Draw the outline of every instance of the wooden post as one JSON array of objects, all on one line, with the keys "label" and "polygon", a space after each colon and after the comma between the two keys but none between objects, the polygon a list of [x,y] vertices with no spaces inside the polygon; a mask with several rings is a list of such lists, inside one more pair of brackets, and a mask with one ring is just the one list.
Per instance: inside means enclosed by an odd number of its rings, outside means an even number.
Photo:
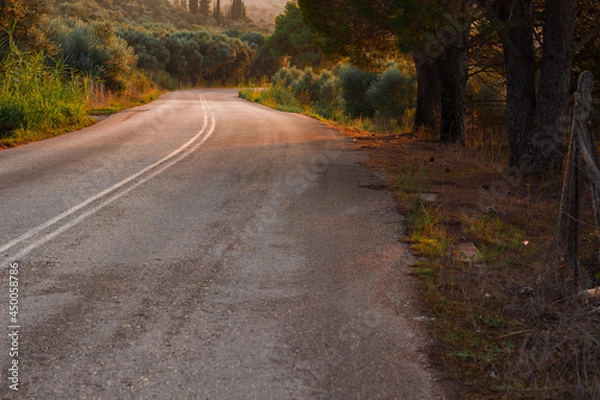
[{"label": "wooden post", "polygon": [[584,171],[590,183],[596,228],[600,227],[600,166],[598,154],[589,122],[589,115],[591,108],[593,85],[593,74],[586,70],[579,77],[577,90],[574,94],[575,102],[573,113],[571,136],[563,185],[556,238],[556,243],[567,263],[573,270],[575,285],[579,287],[579,269],[577,253],[578,249],[578,235],[580,196],[580,170]]},{"label": "wooden post", "polygon": [[[594,137],[589,121],[589,115],[592,107],[593,75],[591,72],[587,71],[580,75],[578,88],[580,87],[576,95],[576,99],[581,105],[579,112],[582,114],[578,117],[579,129],[579,145],[581,148],[583,169],[588,179],[589,187],[591,192],[592,206],[597,235],[600,240],[600,161]],[[597,256],[600,261],[600,248]]]},{"label": "wooden post", "polygon": [[[579,160],[580,154],[576,131],[577,130],[573,129],[571,135],[564,176],[556,237],[556,243],[564,258],[568,266],[572,268],[574,275],[575,285],[578,286],[579,277],[578,252],[578,231],[579,209],[580,198],[579,197]],[[572,127],[575,128],[575,122]]]}]

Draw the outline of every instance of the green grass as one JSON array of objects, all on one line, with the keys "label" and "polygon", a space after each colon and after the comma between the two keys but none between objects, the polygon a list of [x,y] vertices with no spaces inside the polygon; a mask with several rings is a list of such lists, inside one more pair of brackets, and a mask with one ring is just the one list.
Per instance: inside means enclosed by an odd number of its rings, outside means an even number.
[{"label": "green grass", "polygon": [[121,110],[117,107],[97,107],[88,110],[88,115],[92,115],[113,114],[118,112]]},{"label": "green grass", "polygon": [[0,143],[9,146],[32,141],[62,133],[74,128],[88,126],[91,122],[86,110],[87,79],[81,75],[69,74],[60,63],[51,68],[46,64],[43,54],[22,54],[15,50],[6,59],[0,71]]},{"label": "green grass", "polygon": [[290,90],[282,85],[276,85],[262,89],[253,88],[245,89],[241,89],[239,92],[239,96],[249,101],[260,103],[268,107],[288,112],[292,112],[303,113],[305,110],[299,101],[294,96]]}]

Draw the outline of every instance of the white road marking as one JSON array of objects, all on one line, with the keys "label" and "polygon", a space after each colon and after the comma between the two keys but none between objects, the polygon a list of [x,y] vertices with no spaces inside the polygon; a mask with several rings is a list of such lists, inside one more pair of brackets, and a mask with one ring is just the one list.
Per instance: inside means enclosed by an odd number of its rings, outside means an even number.
[{"label": "white road marking", "polygon": [[[19,259],[37,247],[43,244],[105,207],[109,204],[176,164],[208,140],[213,133],[216,125],[215,119],[208,106],[204,95],[199,95],[205,113],[203,125],[200,131],[192,138],[176,150],[154,163],[97,194],[87,199],[57,216],[30,230],[15,239],[0,247],[0,254],[57,223],[96,201],[108,196],[124,186],[150,171],[156,169],[152,173],[136,182],[124,190],[105,200],[101,203],[43,236],[18,252],[12,259]],[[201,137],[210,125],[208,132],[192,147],[188,148]],[[2,268],[8,264],[3,263]]]}]

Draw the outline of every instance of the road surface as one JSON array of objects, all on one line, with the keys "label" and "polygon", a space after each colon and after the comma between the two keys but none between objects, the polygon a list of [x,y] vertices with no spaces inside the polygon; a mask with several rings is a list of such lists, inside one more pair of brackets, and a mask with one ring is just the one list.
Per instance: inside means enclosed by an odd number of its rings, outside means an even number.
[{"label": "road surface", "polygon": [[421,353],[425,341],[408,274],[409,257],[400,241],[403,226],[389,193],[371,189],[386,181],[380,174],[359,165],[367,157],[350,139],[308,117],[279,112],[238,99],[234,90],[170,92],[151,104],[116,114],[92,127],[49,140],[0,152],[0,247],[3,338],[0,359],[3,375],[0,390],[1,399],[404,399],[433,399],[439,396]]}]

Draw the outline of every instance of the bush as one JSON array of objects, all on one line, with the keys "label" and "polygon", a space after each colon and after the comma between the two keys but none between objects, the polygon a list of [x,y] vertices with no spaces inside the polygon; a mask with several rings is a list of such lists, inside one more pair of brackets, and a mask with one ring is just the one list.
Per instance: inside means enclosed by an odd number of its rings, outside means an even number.
[{"label": "bush", "polygon": [[325,71],[316,79],[315,84],[319,89],[319,93],[318,98],[315,102],[314,107],[314,111],[325,118],[337,119],[337,118],[344,106],[344,104],[341,93],[340,79],[331,72],[329,71]]},{"label": "bush", "polygon": [[66,24],[55,22],[55,41],[61,45],[59,55],[67,65],[104,81],[111,90],[123,90],[129,82],[133,70],[136,64],[137,59],[133,51],[124,40],[116,36],[114,29],[110,23],[101,23],[88,26],[74,19]]},{"label": "bush", "polygon": [[294,67],[291,68],[282,68],[272,77],[272,81],[275,87],[284,88],[293,95],[297,103],[310,108],[316,113],[324,117],[329,118],[337,117],[340,113],[343,106],[343,101],[341,97],[340,80],[332,71],[324,71],[319,75],[315,74],[310,67],[302,71]]},{"label": "bush", "polygon": [[344,110],[345,114],[353,118],[368,117],[373,117],[374,113],[374,109],[372,105],[368,100],[366,94],[373,82],[377,79],[377,75],[373,73],[364,72],[353,66],[347,66],[341,69],[340,75],[342,94],[345,105]]},{"label": "bush", "polygon": [[324,71],[317,75],[310,67],[302,71],[294,67],[280,69],[272,78],[273,87],[252,100],[269,104],[276,104],[279,109],[281,104],[293,104],[292,108],[303,107],[305,112],[313,113],[332,120],[348,120],[343,114],[355,119],[360,119],[365,129],[379,131],[405,129],[414,118],[416,91],[416,80],[410,70],[403,72],[395,65],[393,65],[380,76],[375,73],[364,72],[352,66],[337,67],[330,71]]},{"label": "bush", "polygon": [[290,86],[294,81],[298,79],[302,76],[303,72],[295,67],[289,68],[283,68],[280,69],[277,73],[275,73],[271,79],[273,85],[282,84],[286,86]]},{"label": "bush", "polygon": [[80,76],[67,74],[65,69],[62,65],[58,64],[53,68],[46,66],[43,54],[22,55],[15,53],[8,57],[0,75],[0,137],[6,137],[17,131],[33,131],[40,132],[85,125],[89,120],[85,108],[87,89],[87,80]]},{"label": "bush", "polygon": [[147,31],[140,29],[134,29],[130,27],[117,32],[118,36],[125,40],[134,51],[137,56],[137,67],[147,72],[151,71],[154,72],[165,71],[166,64],[168,63],[170,54],[165,45],[165,41]]},{"label": "bush", "polygon": [[386,123],[391,122],[401,123],[403,115],[407,109],[414,107],[416,95],[416,84],[414,76],[407,76],[402,74],[394,65],[380,75],[378,80],[372,83],[366,94],[367,101],[372,105],[378,117]]},{"label": "bush", "polygon": [[306,105],[311,104],[319,100],[320,89],[316,82],[317,77],[312,71],[312,69],[308,68],[295,80],[291,83],[290,87],[294,95],[301,103]]}]

